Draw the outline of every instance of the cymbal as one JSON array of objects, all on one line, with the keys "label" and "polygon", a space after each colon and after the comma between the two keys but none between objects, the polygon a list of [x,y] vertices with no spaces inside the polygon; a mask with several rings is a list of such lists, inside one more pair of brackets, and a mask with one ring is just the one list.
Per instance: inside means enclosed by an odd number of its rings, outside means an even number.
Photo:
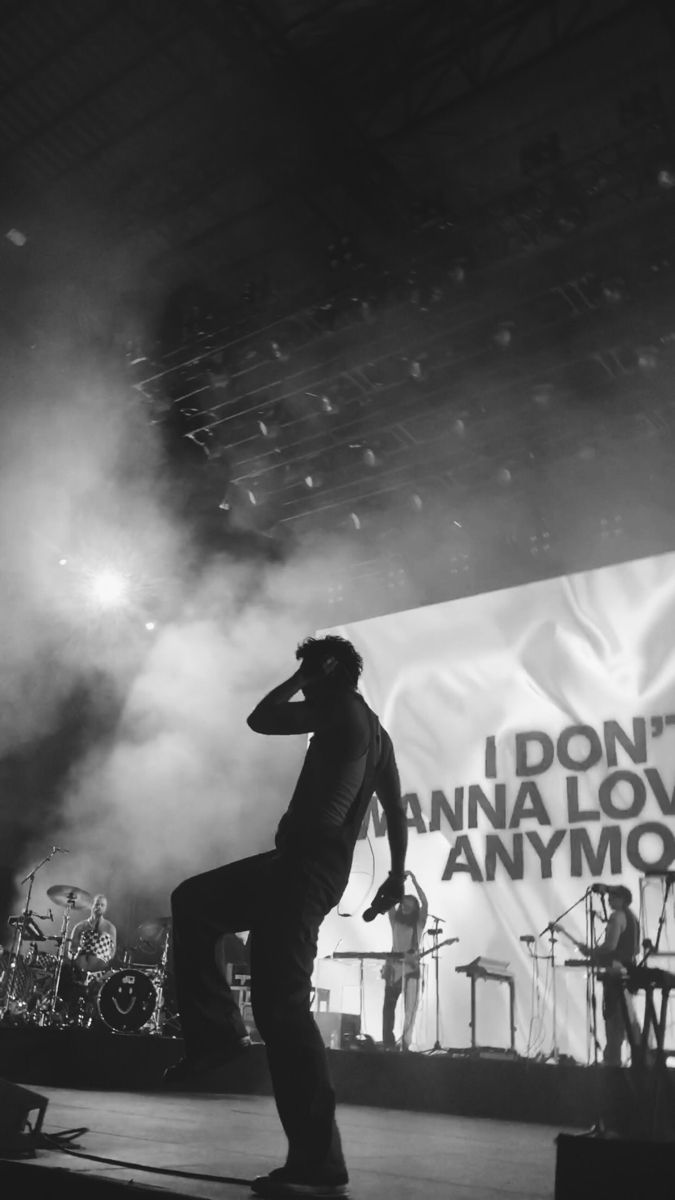
[{"label": "cymbal", "polygon": [[157,943],[162,937],[171,924],[171,917],[157,917],[140,924],[136,932],[136,942]]},{"label": "cymbal", "polygon": [[67,906],[78,910],[90,908],[93,902],[93,896],[86,891],[74,885],[54,885],[47,889],[47,895],[56,903],[65,907]]}]

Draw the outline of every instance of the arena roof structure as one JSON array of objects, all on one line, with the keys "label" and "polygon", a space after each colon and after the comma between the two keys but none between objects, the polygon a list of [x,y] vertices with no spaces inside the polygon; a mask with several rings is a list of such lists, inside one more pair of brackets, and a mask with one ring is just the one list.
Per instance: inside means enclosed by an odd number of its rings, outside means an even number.
[{"label": "arena roof structure", "polygon": [[12,299],[3,316],[4,335],[14,346],[35,348],[55,310],[84,345],[101,346],[122,364],[132,400],[160,431],[190,512],[215,547],[240,534],[286,546],[336,535],[363,539],[363,565],[395,586],[416,570],[416,554],[444,552],[443,596],[640,553],[671,548],[675,227],[673,15],[668,4],[591,0],[331,0],[261,0],[226,4],[213,0],[35,0],[2,4],[0,145],[3,176],[1,268]]}]

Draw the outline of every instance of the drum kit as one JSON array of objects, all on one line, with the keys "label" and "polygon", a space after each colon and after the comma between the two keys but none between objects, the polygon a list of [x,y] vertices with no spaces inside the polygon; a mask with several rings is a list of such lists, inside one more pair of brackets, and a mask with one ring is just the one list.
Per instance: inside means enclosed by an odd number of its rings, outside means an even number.
[{"label": "drum kit", "polygon": [[[46,937],[37,921],[52,919],[52,913],[38,914],[29,909],[30,891],[22,914],[8,918],[15,935],[4,968],[0,964],[0,1020],[15,1025],[33,1025],[56,1028],[103,1027],[114,1033],[171,1036],[177,1019],[167,1007],[168,961],[171,931],[170,917],[157,917],[138,926],[133,944],[99,970],[82,975],[74,967],[69,955],[72,913],[91,909],[93,898],[85,889],[69,884],[57,884],[47,889],[48,899],[64,909],[59,934]],[[155,961],[149,963],[132,961],[136,953]],[[54,943],[54,952],[41,949],[43,943]]]}]

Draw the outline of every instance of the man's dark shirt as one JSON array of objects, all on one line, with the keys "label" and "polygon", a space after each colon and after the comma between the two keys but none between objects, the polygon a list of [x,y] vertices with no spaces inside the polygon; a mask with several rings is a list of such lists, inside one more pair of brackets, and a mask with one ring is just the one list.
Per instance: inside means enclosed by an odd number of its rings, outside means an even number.
[{"label": "man's dark shirt", "polygon": [[296,843],[318,845],[340,833],[345,835],[351,850],[357,838],[362,818],[374,791],[386,806],[387,801],[397,802],[400,797],[400,785],[391,738],[357,691],[342,690],[326,701],[316,702],[305,700],[302,705],[307,717],[306,724],[311,727],[311,739],[289,806],[278,827],[276,841],[278,846]]},{"label": "man's dark shirt", "polygon": [[624,909],[626,920],[626,927],[621,933],[613,953],[614,959],[627,966],[635,963],[639,948],[639,923],[638,919],[631,909]]}]

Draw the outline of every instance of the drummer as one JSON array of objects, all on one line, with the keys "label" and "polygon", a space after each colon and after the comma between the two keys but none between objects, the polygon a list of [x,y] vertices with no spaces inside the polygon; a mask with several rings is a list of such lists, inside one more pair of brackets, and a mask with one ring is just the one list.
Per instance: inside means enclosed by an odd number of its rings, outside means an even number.
[{"label": "drummer", "polygon": [[76,979],[85,984],[99,981],[103,979],[116,953],[117,945],[117,933],[115,925],[104,916],[108,902],[104,894],[96,894],[93,898],[89,917],[76,924],[72,931],[70,942],[70,959]]}]

